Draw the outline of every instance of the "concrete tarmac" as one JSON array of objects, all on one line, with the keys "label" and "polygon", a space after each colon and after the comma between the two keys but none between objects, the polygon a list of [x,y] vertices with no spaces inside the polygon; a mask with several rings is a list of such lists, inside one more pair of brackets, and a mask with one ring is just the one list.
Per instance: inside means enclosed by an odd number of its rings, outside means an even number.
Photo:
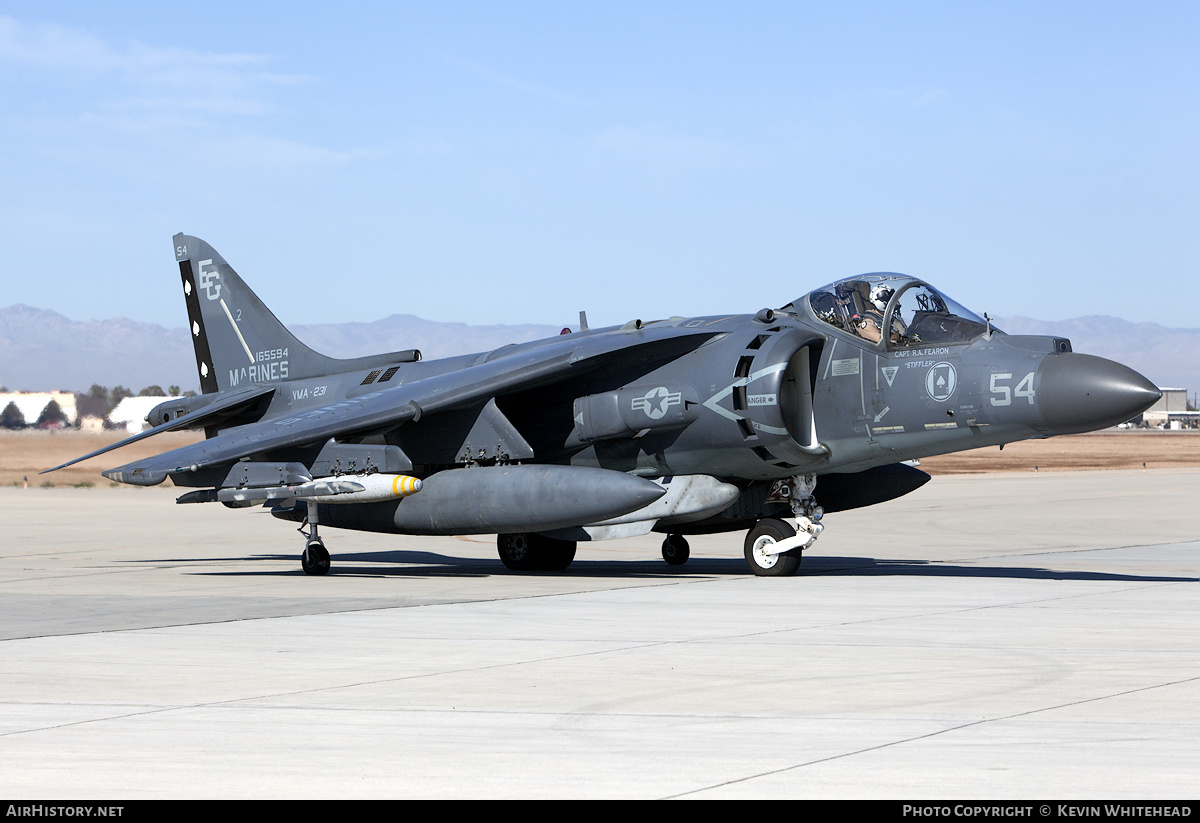
[{"label": "concrete tarmac", "polygon": [[0,489],[0,795],[46,799],[395,797],[596,798],[1195,799],[1200,765],[1200,470],[939,477],[900,501],[832,516],[794,579],[754,578],[741,560],[742,532],[692,539],[692,561],[675,569],[659,559],[660,536],[582,545],[570,570],[519,576],[501,567],[491,537],[422,538],[322,530],[335,564],[328,578],[307,578],[298,567],[302,540],[292,525],[253,510],[172,503],[177,489]]}]

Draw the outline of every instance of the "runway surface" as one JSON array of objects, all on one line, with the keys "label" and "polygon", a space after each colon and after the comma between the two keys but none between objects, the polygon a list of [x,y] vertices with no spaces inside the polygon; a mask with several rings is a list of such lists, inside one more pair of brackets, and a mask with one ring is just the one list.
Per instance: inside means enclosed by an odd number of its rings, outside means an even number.
[{"label": "runway surface", "polygon": [[659,560],[659,536],[581,545],[576,564],[561,574],[515,575],[499,565],[492,537],[418,539],[322,529],[335,566],[328,578],[306,578],[297,562],[302,540],[292,525],[252,510],[173,505],[176,489],[0,489],[0,794],[14,798],[496,797],[697,798],[1195,798],[1200,755],[1200,470],[939,477],[908,497],[868,509],[833,515],[794,579],[756,579],[746,572],[739,533],[692,539],[692,561],[676,569]]}]

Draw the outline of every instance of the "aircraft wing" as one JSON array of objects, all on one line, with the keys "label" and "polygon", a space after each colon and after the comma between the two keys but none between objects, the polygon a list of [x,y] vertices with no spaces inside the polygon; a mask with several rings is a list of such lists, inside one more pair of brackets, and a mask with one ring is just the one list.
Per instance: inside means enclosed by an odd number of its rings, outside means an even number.
[{"label": "aircraft wing", "polygon": [[666,326],[614,330],[581,335],[566,335],[547,344],[506,353],[499,349],[486,360],[465,368],[401,384],[361,396],[225,430],[213,438],[103,472],[110,479],[137,485],[154,485],[163,482],[169,474],[203,469],[278,449],[324,442],[333,437],[354,437],[388,430],[425,415],[472,404],[504,393],[547,385],[605,366],[618,357],[623,365],[639,362],[666,362],[694,350],[720,332],[707,329],[684,329]]}]

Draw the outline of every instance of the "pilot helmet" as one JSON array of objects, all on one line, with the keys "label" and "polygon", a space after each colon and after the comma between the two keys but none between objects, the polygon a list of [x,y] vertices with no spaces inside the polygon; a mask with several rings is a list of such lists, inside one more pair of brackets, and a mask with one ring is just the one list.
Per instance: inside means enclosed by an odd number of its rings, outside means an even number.
[{"label": "pilot helmet", "polygon": [[883,312],[886,308],[888,302],[895,293],[892,287],[883,283],[878,283],[871,288],[870,297],[871,302],[879,312]]}]

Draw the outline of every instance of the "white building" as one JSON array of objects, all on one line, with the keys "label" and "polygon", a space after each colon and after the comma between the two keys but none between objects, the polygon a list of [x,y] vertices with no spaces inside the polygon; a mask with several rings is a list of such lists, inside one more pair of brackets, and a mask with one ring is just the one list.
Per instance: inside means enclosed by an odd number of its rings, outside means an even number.
[{"label": "white building", "polygon": [[144,419],[154,407],[170,399],[162,396],[140,396],[123,398],[108,416],[109,423],[116,425],[124,426],[130,434],[135,434],[151,427]]},{"label": "white building", "polygon": [[42,413],[52,400],[56,402],[63,413],[69,425],[75,425],[78,418],[75,393],[55,391],[53,392],[14,392],[0,393],[0,413],[11,402],[19,409],[27,425],[34,425]]}]

